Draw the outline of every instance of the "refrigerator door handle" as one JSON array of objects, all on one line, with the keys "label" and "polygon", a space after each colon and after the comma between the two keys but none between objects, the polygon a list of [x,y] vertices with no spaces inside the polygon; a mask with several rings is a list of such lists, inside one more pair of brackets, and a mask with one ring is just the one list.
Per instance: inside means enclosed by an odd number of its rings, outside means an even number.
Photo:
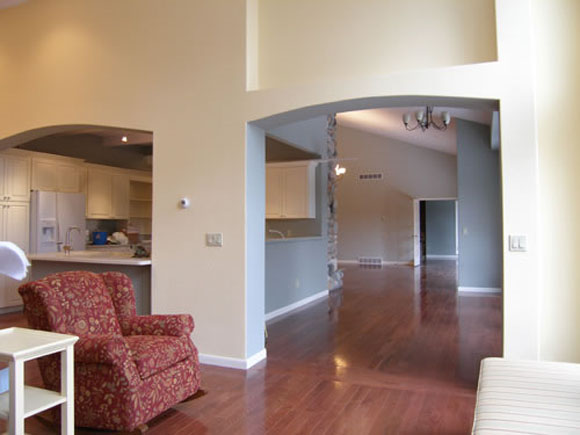
[{"label": "refrigerator door handle", "polygon": [[63,243],[61,240],[60,222],[57,222],[56,228],[57,232],[57,238],[56,236],[57,243],[56,241],[57,248],[57,252],[60,252],[61,250],[61,245],[63,245]]}]

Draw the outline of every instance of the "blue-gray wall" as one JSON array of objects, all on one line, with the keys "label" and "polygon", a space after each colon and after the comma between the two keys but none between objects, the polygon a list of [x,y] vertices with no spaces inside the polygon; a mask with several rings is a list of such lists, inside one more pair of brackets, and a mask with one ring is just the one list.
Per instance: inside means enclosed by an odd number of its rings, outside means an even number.
[{"label": "blue-gray wall", "polygon": [[249,358],[264,349],[264,298],[265,280],[264,276],[265,240],[264,230],[265,202],[265,139],[264,130],[249,124],[247,128],[246,169],[246,301],[246,357]]},{"label": "blue-gray wall", "polygon": [[310,239],[302,239],[272,240],[266,242],[266,266],[265,281],[266,291],[265,312],[269,313],[311,296],[327,289],[326,258],[327,245],[326,238],[319,237]]},{"label": "blue-gray wall", "polygon": [[[284,307],[327,289],[327,221],[327,200],[326,195],[327,179],[326,175],[327,165],[323,164],[317,167],[316,203],[317,218],[306,220],[290,220],[282,221],[268,220],[267,227],[286,232],[289,228],[294,236],[319,236],[313,238],[266,242],[265,253],[265,312],[268,313]],[[286,125],[267,131],[267,134],[324,157],[326,153],[326,117],[318,117],[312,119]]]},{"label": "blue-gray wall", "polygon": [[490,126],[457,119],[457,142],[459,229],[458,283],[459,287],[502,288],[502,250],[501,193],[499,165],[499,152],[490,149]]},{"label": "blue-gray wall", "polygon": [[425,202],[426,251],[427,255],[456,255],[456,204],[454,200],[431,200]]}]

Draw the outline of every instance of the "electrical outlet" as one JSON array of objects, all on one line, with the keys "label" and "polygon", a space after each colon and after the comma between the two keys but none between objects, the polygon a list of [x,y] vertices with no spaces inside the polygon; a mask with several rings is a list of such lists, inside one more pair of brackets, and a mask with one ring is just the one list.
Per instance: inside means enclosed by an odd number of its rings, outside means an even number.
[{"label": "electrical outlet", "polygon": [[223,245],[223,233],[206,233],[206,246],[211,247],[222,247]]}]

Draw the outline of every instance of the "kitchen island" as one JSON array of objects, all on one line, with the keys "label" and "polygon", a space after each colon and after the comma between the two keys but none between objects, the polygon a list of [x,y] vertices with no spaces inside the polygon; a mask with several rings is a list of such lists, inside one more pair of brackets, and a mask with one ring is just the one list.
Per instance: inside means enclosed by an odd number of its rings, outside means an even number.
[{"label": "kitchen island", "polygon": [[133,258],[131,249],[118,251],[102,251],[98,250],[72,251],[67,256],[62,252],[35,254],[28,255],[31,265],[30,280],[37,280],[53,273],[68,271],[87,271],[98,273],[113,271],[125,273],[132,281],[135,291],[137,313],[141,315],[151,313],[151,258]]}]

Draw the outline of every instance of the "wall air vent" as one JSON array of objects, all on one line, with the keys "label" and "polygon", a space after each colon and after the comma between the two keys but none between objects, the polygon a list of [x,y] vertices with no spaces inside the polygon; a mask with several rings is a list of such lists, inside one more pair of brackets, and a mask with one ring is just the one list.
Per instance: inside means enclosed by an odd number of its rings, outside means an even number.
[{"label": "wall air vent", "polygon": [[359,174],[359,180],[371,181],[382,180],[383,178],[383,173],[361,173],[363,174]]},{"label": "wall air vent", "polygon": [[380,257],[358,257],[358,262],[360,266],[382,266],[382,258]]}]

